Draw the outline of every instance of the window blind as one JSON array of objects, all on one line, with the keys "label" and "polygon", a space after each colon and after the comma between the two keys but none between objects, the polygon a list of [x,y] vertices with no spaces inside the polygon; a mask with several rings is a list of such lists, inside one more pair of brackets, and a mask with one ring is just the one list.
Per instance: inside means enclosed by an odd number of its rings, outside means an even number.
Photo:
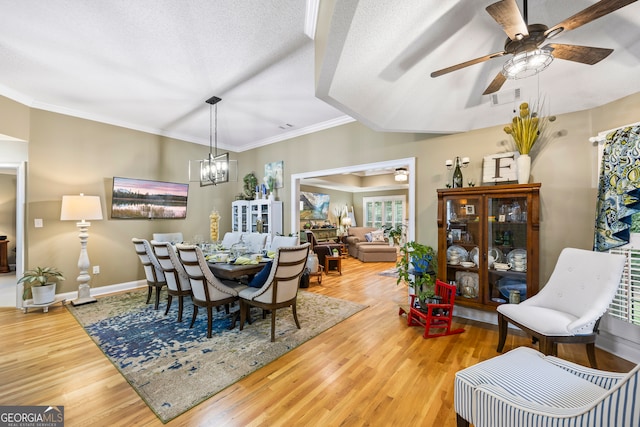
[{"label": "window blind", "polygon": [[616,248],[609,250],[612,253],[625,255],[626,260],[622,278],[617,293],[609,307],[609,315],[635,325],[640,325],[640,249],[628,248]]}]

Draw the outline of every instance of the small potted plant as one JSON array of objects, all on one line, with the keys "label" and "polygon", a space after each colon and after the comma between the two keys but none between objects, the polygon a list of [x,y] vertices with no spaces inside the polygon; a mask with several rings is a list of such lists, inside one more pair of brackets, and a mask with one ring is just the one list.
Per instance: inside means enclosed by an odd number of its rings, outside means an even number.
[{"label": "small potted plant", "polygon": [[47,304],[53,302],[55,298],[56,282],[65,280],[62,273],[55,268],[51,267],[37,267],[34,269],[25,271],[23,275],[18,281],[18,283],[23,283],[24,287],[23,296],[23,300],[27,300],[32,296],[34,304]]},{"label": "small potted plant", "polygon": [[404,232],[405,225],[400,223],[395,226],[388,225],[384,225],[383,228],[385,233],[393,242],[396,246],[400,245]]},{"label": "small potted plant", "polygon": [[435,284],[437,268],[437,255],[435,251],[432,247],[418,243],[414,241],[410,241],[400,247],[400,256],[396,264],[398,275],[397,284],[404,283],[408,284],[413,289],[421,304],[425,304],[429,302],[438,303],[440,298],[435,294]]}]

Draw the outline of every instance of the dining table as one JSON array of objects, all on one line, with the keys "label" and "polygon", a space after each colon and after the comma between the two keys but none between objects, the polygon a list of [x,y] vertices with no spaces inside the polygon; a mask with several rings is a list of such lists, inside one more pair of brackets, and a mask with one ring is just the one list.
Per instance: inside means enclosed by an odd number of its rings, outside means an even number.
[{"label": "dining table", "polygon": [[256,274],[262,270],[266,264],[266,262],[260,262],[256,264],[236,264],[224,262],[207,262],[212,273],[217,277],[221,279],[236,280],[240,277],[245,276],[249,276],[250,279]]}]

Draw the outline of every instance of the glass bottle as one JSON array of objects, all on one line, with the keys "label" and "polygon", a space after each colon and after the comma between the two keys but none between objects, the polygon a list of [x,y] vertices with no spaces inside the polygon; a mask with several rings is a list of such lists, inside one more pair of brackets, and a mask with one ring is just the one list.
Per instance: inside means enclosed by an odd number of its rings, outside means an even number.
[{"label": "glass bottle", "polygon": [[459,157],[456,157],[455,169],[453,174],[453,178],[452,187],[455,188],[462,188],[463,186],[463,177],[460,166],[460,161]]}]

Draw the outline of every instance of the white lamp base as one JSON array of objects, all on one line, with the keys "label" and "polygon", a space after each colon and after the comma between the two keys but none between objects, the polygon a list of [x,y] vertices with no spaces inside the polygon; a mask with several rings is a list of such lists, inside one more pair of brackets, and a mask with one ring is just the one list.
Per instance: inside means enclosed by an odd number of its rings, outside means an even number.
[{"label": "white lamp base", "polygon": [[72,306],[77,306],[97,302],[97,299],[91,297],[90,292],[90,286],[86,283],[79,285],[78,290],[78,298],[71,301]]}]

